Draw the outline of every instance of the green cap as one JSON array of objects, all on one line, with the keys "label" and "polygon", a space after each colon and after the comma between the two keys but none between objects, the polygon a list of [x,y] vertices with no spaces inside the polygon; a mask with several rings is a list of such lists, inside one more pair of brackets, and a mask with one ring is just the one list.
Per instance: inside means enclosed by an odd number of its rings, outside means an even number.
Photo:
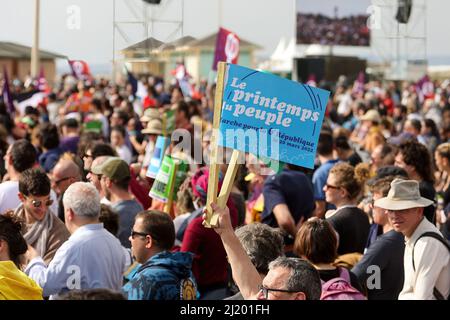
[{"label": "green cap", "polygon": [[130,177],[130,172],[128,164],[120,158],[116,157],[112,157],[103,163],[97,166],[96,166],[91,169],[94,174],[99,174],[104,175],[114,181],[121,181],[125,179]]}]

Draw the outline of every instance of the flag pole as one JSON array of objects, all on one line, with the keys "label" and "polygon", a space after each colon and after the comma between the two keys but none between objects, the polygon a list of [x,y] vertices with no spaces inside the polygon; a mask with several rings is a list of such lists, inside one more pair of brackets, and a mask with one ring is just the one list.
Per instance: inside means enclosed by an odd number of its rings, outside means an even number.
[{"label": "flag pole", "polygon": [[39,68],[39,47],[40,13],[40,0],[35,0],[35,11],[33,35],[33,45],[31,55],[31,77],[34,78],[38,76]]}]

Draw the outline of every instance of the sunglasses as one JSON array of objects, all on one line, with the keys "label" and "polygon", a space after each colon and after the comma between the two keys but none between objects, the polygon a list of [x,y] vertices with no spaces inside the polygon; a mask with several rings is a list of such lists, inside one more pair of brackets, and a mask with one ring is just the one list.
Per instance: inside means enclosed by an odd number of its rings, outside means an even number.
[{"label": "sunglasses", "polygon": [[131,234],[130,234],[132,239],[134,239],[136,235],[137,236],[145,237],[150,234],[145,233],[137,232],[133,230],[131,230]]},{"label": "sunglasses", "polygon": [[51,199],[49,199],[45,201],[37,200],[31,200],[31,202],[33,206],[33,207],[37,208],[41,207],[42,203],[43,204],[47,207],[51,206],[52,205],[54,201]]},{"label": "sunglasses", "polygon": [[73,177],[64,177],[66,178],[62,178],[53,182],[55,183],[53,184],[58,185],[62,182],[71,178]]},{"label": "sunglasses", "polygon": [[280,289],[276,289],[268,288],[262,285],[259,286],[260,291],[262,291],[263,295],[266,300],[268,299],[269,292],[271,291],[275,292],[279,292],[294,293],[299,291],[292,290]]},{"label": "sunglasses", "polygon": [[342,187],[335,186],[328,184],[326,184],[327,189],[339,189]]}]

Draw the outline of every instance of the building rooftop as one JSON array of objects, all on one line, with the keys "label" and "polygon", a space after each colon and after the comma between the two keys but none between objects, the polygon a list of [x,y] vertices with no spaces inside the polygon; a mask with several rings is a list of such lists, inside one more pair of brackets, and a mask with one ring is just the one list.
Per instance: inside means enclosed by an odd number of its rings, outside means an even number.
[{"label": "building rooftop", "polygon": [[[31,47],[11,42],[4,42],[0,41],[0,58],[10,58],[31,59]],[[55,59],[59,58],[63,59],[67,59],[67,57],[63,55],[43,50],[40,50],[40,59]]]}]

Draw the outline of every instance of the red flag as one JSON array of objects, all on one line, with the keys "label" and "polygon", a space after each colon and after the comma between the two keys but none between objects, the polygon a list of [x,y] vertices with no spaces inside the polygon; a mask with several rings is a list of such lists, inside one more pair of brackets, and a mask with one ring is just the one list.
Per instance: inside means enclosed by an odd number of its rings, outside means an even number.
[{"label": "red flag", "polygon": [[217,62],[222,61],[229,63],[236,64],[238,61],[239,54],[240,40],[238,36],[234,33],[230,31],[223,28],[220,28],[217,36],[215,52],[214,61],[212,66],[213,70],[217,70]]},{"label": "red flag", "polygon": [[92,76],[88,65],[85,61],[79,60],[68,60],[70,66],[72,70],[73,76],[80,80],[91,80]]},{"label": "red flag", "polygon": [[306,84],[310,86],[317,87],[316,77],[315,74],[310,74],[306,83]]},{"label": "red flag", "polygon": [[193,87],[189,80],[191,77],[187,71],[186,70],[184,63],[177,63],[177,65],[175,69],[171,71],[171,73],[177,80],[179,86],[182,92],[184,97],[192,97],[193,91]]},{"label": "red flag", "polygon": [[185,77],[188,78],[191,76],[187,73],[184,63],[182,63],[178,62],[176,67],[171,72],[172,75],[179,81],[185,78]]}]

